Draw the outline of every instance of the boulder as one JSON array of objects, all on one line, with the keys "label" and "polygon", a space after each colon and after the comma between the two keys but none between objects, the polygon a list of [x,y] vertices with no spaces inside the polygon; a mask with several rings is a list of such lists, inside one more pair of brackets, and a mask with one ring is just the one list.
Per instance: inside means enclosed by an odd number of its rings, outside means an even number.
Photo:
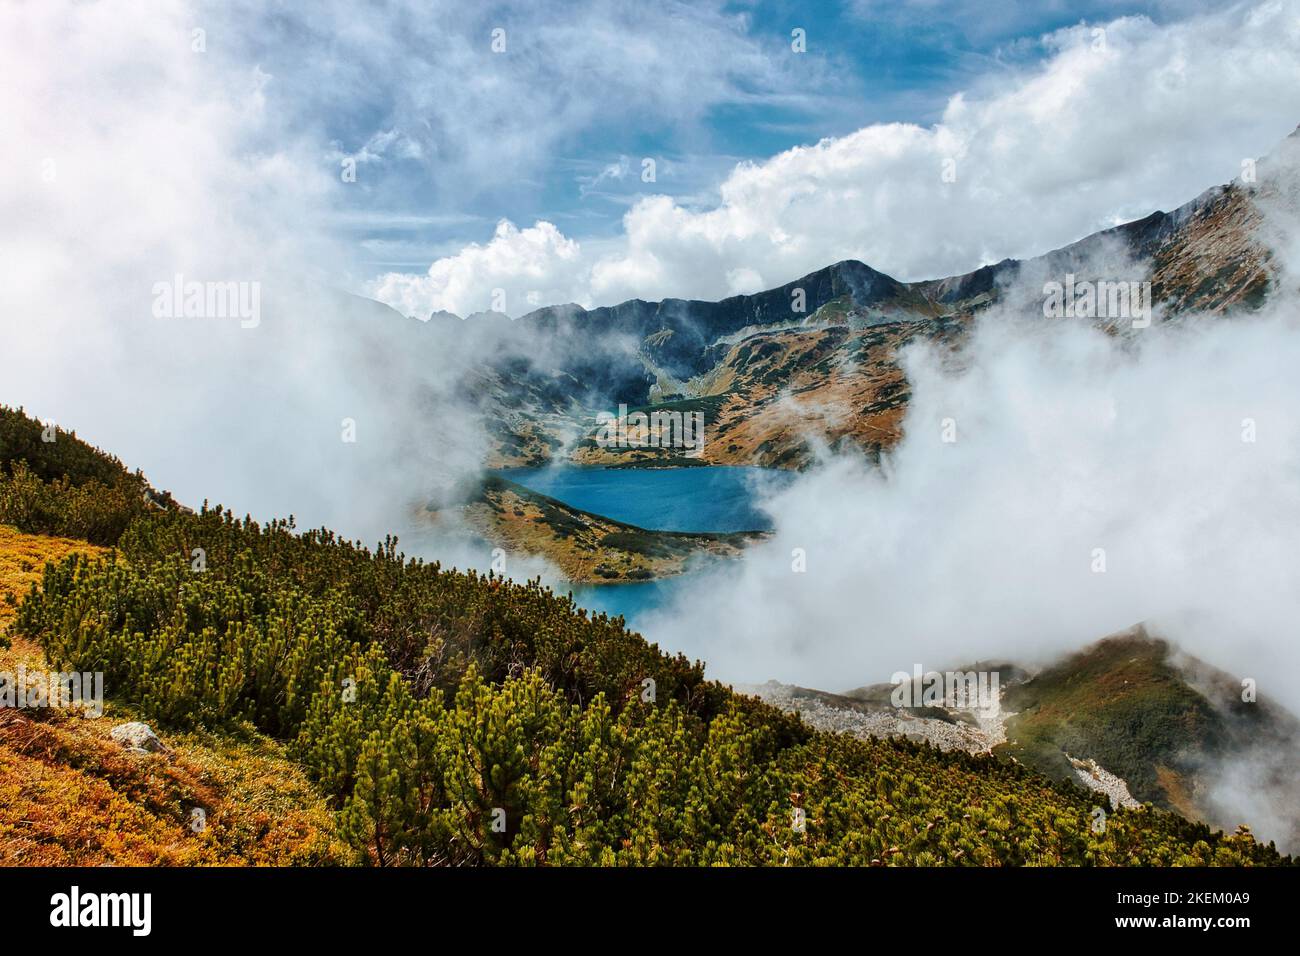
[{"label": "boulder", "polygon": [[130,722],[114,727],[111,732],[112,739],[118,742],[127,750],[134,753],[152,753],[163,752],[168,749],[148,725],[142,722]]}]

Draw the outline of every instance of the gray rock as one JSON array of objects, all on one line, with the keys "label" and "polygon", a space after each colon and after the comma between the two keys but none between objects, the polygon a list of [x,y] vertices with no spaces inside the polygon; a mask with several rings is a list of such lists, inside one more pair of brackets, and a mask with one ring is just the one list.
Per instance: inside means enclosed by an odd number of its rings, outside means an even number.
[{"label": "gray rock", "polygon": [[168,749],[148,725],[142,722],[130,722],[114,727],[111,732],[112,739],[118,742],[127,750],[134,753],[153,753],[164,752]]},{"label": "gray rock", "polygon": [[884,707],[870,712],[833,706],[795,686],[781,684],[773,680],[761,685],[737,686],[736,690],[754,695],[787,712],[798,714],[804,722],[816,729],[832,733],[847,733],[860,738],[902,737],[914,740],[925,740],[942,750],[963,750],[970,753],[985,753],[1006,740],[1005,720],[1010,714],[1000,709],[974,712],[976,726],[961,722],[950,723],[942,720],[916,716],[903,709]]}]

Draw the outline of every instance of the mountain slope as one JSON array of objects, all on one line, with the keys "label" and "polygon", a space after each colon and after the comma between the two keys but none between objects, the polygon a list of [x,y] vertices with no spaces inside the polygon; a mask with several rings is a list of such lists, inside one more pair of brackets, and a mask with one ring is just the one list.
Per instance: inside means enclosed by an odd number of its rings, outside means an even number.
[{"label": "mountain slope", "polygon": [[[76,710],[0,707],[0,865],[81,866],[120,865],[304,865],[342,862],[347,858],[322,795],[314,791],[300,768],[287,759],[283,746],[250,730],[222,735],[202,732],[166,734],[167,754],[135,755],[110,738],[111,727],[140,718],[134,709],[111,702],[101,717],[87,716]],[[13,681],[21,666],[31,679],[54,669],[39,648],[22,638],[11,642],[5,633],[16,614],[15,603],[40,581],[45,562],[59,563],[74,554],[99,558],[105,551],[85,542],[25,534],[0,524],[0,675]],[[204,810],[202,832],[195,831],[193,810]]]},{"label": "mountain slope", "polygon": [[[107,556],[72,554],[46,569],[18,609],[12,630],[64,669],[103,669],[112,712],[146,719],[185,749],[174,762],[133,764],[79,734],[91,720],[29,708],[5,716],[23,732],[15,741],[0,735],[6,805],[20,806],[17,817],[0,813],[0,855],[33,862],[32,821],[49,858],[77,862],[334,861],[332,831],[347,841],[350,861],[383,865],[559,864],[948,865],[1278,864],[1288,861],[1244,832],[1227,835],[1156,809],[1117,811],[1102,834],[1092,831],[1092,796],[1009,762],[911,744],[826,734],[704,678],[702,665],[668,655],[604,615],[591,616],[544,589],[405,560],[391,539],[372,552],[323,530],[299,534],[288,521],[265,525],[206,508],[197,513],[171,508],[135,516]],[[214,809],[219,832],[197,842],[176,833],[184,809],[194,802]],[[56,820],[28,801],[48,786],[86,800]],[[274,740],[270,765],[241,742]],[[304,792],[295,769],[274,770],[285,751],[313,786]],[[190,562],[196,540],[208,553],[201,571]],[[74,845],[109,848],[101,856],[71,853]],[[336,812],[316,824],[320,797]]]},{"label": "mountain slope", "polygon": [[19,410],[0,405],[0,504],[0,521],[29,532],[83,539],[98,544],[112,544],[135,516],[177,507],[170,494],[153,489],[139,472],[131,473],[118,459],[78,439],[75,433],[42,423]]},{"label": "mountain slope", "polygon": [[[577,509],[498,476],[487,476],[465,503],[455,506],[454,513],[483,538],[512,552],[542,555],[559,567],[570,583],[605,583],[643,581],[674,575],[716,559],[738,557],[746,546],[767,536],[759,531],[723,534],[659,531],[649,530]],[[440,512],[428,513],[436,521]]]},{"label": "mountain slope", "polygon": [[997,671],[1002,693],[997,717],[973,709],[938,706],[895,708],[889,699],[894,685],[880,684],[836,694],[772,684],[755,689],[766,701],[804,716],[813,726],[855,733],[928,740],[936,746],[1010,758],[1057,780],[1098,788],[1108,779],[1132,798],[1221,828],[1243,824],[1243,806],[1287,847],[1300,846],[1300,760],[1294,744],[1300,737],[1300,720],[1276,704],[1242,695],[1244,684],[1136,628],[1100,641],[1033,673],[1011,664],[972,664],[957,671]]},{"label": "mountain slope", "polygon": [[1286,828],[1284,844],[1300,844],[1300,820],[1294,810],[1300,803],[1300,761],[1294,747],[1300,736],[1300,720],[1268,700],[1243,699],[1243,684],[1137,629],[1104,640],[1021,682],[1009,685],[1003,697],[1008,712],[1006,752],[1046,773],[1068,780],[1076,770],[1067,757],[1092,760],[1124,779],[1134,797],[1219,826],[1226,823],[1225,786],[1256,788],[1271,820]]},{"label": "mountain slope", "polygon": [[[589,310],[573,305],[546,307],[496,327],[503,336],[548,343],[544,358],[516,354],[484,371],[482,397],[490,396],[495,429],[491,466],[537,464],[563,457],[586,463],[608,461],[608,453],[590,450],[593,413],[616,405],[643,406],[679,399],[718,398],[722,408],[710,426],[704,460],[710,463],[800,467],[811,459],[813,442],[851,441],[873,454],[897,441],[902,403],[888,404],[907,389],[896,360],[898,348],[918,336],[957,343],[975,315],[994,307],[1041,319],[1044,283],[1072,276],[1089,281],[1149,281],[1157,321],[1196,311],[1217,314],[1259,308],[1280,280],[1269,242],[1277,238],[1279,209],[1288,224],[1296,211],[1300,142],[1294,135],[1258,165],[1258,182],[1216,186],[1170,213],[1159,211],[1032,259],[1004,261],[953,277],[904,283],[856,261],[842,261],[765,292],[708,302],[669,299],[658,302],[635,301]],[[429,323],[444,332],[462,321],[440,313]]]}]

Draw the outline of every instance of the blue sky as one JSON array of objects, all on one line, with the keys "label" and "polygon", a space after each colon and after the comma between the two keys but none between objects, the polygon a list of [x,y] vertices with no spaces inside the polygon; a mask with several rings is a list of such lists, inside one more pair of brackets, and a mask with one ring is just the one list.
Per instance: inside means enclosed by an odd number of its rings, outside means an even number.
[{"label": "blue sky", "polygon": [[[1243,158],[1265,154],[1300,122],[1300,0],[1009,2],[958,0],[759,0],[580,0],[466,4],[461,0],[320,0],[308,6],[292,0],[81,3],[70,27],[56,26],[62,4],[22,6],[7,40],[39,93],[16,98],[3,119],[37,166],[52,151],[78,176],[59,179],[67,215],[108,197],[128,210],[110,243],[134,240],[167,271],[287,272],[377,298],[413,316],[444,309],[467,315],[503,298],[512,317],[552,303],[611,304],[633,297],[719,297],[774,287],[833,262],[853,258],[907,281],[956,274],[1005,257],[1035,255],[1095,231],[1184,201],[1239,174]],[[112,172],[105,190],[90,192],[97,165]],[[795,28],[806,31],[807,53],[790,48]],[[656,162],[655,182],[642,182],[643,160]],[[190,49],[195,29],[205,32],[201,55]],[[496,30],[504,30],[505,50],[492,50]]]},{"label": "blue sky", "polygon": [[[492,169],[448,169],[438,155],[438,131],[420,129],[418,110],[381,83],[368,88],[363,74],[348,78],[348,97],[335,100],[320,117],[327,135],[343,154],[360,154],[375,136],[392,131],[420,142],[419,154],[388,150],[381,161],[365,164],[362,188],[342,193],[341,216],[359,246],[358,271],[416,270],[472,241],[484,241],[501,217],[524,224],[544,218],[578,240],[615,235],[625,210],[648,189],[639,176],[642,157],[653,157],[657,164],[655,190],[691,207],[711,203],[719,183],[740,160],[760,161],[785,149],[883,122],[935,123],[953,93],[1048,55],[1038,38],[1061,27],[1139,13],[1163,23],[1195,8],[1188,4],[1086,0],[1082,2],[847,2],[802,3],[769,0],[756,3],[730,3],[707,10],[707,19],[733,42],[717,51],[720,59],[751,49],[778,68],[752,72],[744,58],[733,71],[722,61],[714,74],[724,81],[681,112],[640,110],[634,94],[639,78],[625,90],[609,89],[600,70],[570,74],[539,68],[531,30],[543,19],[521,16],[521,8],[503,3],[483,9],[472,23],[457,24],[456,42],[478,46],[483,67],[511,74],[513,60],[522,61],[521,76],[550,78],[558,96],[588,103],[585,119],[564,126],[553,140],[539,144],[512,176],[497,176]],[[286,20],[281,31],[265,36],[264,67],[283,79],[291,74],[303,43],[317,42]],[[673,37],[657,31],[658,20],[627,18],[629,36],[591,36],[616,56],[621,42],[661,47],[662,66],[671,70]],[[496,59],[486,53],[492,23],[507,29],[507,51]],[[797,57],[790,48],[793,28],[806,30],[807,52]],[[508,120],[519,129],[547,121],[545,115],[518,115]],[[670,13],[680,24],[710,5],[683,9]],[[490,122],[468,134],[490,140],[497,128]],[[622,178],[600,174],[611,167],[626,168]],[[458,90],[450,85],[443,94],[454,103]],[[435,44],[424,51],[436,68]]]}]

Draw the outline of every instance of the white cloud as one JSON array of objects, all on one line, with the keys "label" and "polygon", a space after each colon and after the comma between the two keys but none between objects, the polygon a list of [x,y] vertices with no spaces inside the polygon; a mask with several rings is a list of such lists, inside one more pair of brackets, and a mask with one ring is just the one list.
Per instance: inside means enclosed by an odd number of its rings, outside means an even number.
[{"label": "white cloud", "polygon": [[[343,304],[313,286],[346,285],[358,253],[346,244],[366,225],[400,235],[377,240],[379,253],[405,253],[420,225],[472,214],[476,190],[528,189],[551,170],[557,153],[590,132],[634,123],[690,128],[718,105],[806,91],[819,82],[815,63],[799,74],[748,35],[748,20],[716,4],[648,5],[618,0],[469,10],[459,3],[397,2],[363,12],[344,0],[301,8],[278,4],[51,1],[0,5],[0,132],[9,159],[0,170],[0,258],[7,266],[1,289],[0,399],[69,425],[193,504],[207,497],[264,515],[286,514],[368,536],[403,526],[409,504],[479,462],[486,446],[477,409],[464,407],[461,377],[496,330],[419,340],[398,354]],[[389,285],[400,302],[471,302],[470,289],[483,289],[475,307],[491,307],[491,289],[502,287],[511,312],[563,298],[587,268],[578,245],[547,222],[521,229],[508,224],[421,280]],[[255,330],[218,320],[160,321],[151,315],[154,286],[180,273],[188,280],[261,282],[262,321]],[[426,180],[449,200],[440,206],[399,201]],[[503,16],[509,52],[491,53],[491,30]],[[354,185],[341,182],[340,161],[350,154],[362,168]],[[340,444],[342,418],[357,420],[358,443]],[[378,189],[376,178],[396,172],[398,189]],[[546,343],[518,346],[543,356]],[[414,220],[392,216],[416,208]]]},{"label": "white cloud", "polygon": [[605,164],[597,174],[591,176],[579,177],[580,193],[584,198],[593,192],[603,183],[607,181],[623,181],[629,174],[631,167],[631,162],[627,156],[621,156],[617,162]]},{"label": "white cloud", "polygon": [[[1256,678],[1273,699],[1300,710],[1300,690],[1280,676],[1297,672],[1300,655],[1289,636],[1300,613],[1295,556],[1300,548],[1300,383],[1290,371],[1300,359],[1300,332],[1291,302],[1283,314],[1152,327],[1126,342],[1071,320],[1050,325],[996,314],[981,322],[958,370],[938,349],[916,348],[905,361],[913,392],[902,442],[879,471],[852,457],[831,458],[766,503],[776,522],[775,536],[726,573],[689,582],[664,616],[642,622],[657,641],[708,661],[715,677],[743,681],[780,679],[833,690],[882,681],[917,662],[937,669],[1000,656],[1040,662],[1146,619],[1193,654],[1230,672]],[[806,551],[807,573],[791,572],[793,548]],[[955,421],[956,441],[944,441],[944,419]],[[1105,571],[1097,572],[1095,548],[1105,551]]]},{"label": "white cloud", "polygon": [[[440,309],[465,314],[492,309],[516,315],[536,307],[530,304],[560,302],[569,289],[582,282],[584,267],[578,242],[564,237],[552,223],[541,221],[523,230],[504,220],[499,223],[490,242],[470,245],[452,257],[437,260],[425,276],[390,273],[375,281],[373,294],[406,314],[425,316]],[[503,301],[493,302],[499,289]]]},{"label": "white cloud", "polygon": [[[19,404],[108,449],[192,506],[208,498],[265,518],[289,514],[373,540],[407,522],[407,507],[461,463],[476,461],[483,445],[477,419],[454,400],[457,360],[432,347],[431,357],[391,348],[394,329],[377,329],[322,289],[343,271],[344,251],[331,237],[331,191],[337,187],[337,167],[321,163],[322,143],[281,122],[273,75],[230,55],[230,36],[186,6],[148,2],[0,4],[0,55],[7,79],[0,91],[0,131],[10,158],[0,169],[0,260],[7,264],[0,288],[0,403]],[[224,318],[158,319],[152,313],[155,283],[172,281],[177,273],[187,281],[258,283],[261,314],[255,329]],[[341,442],[341,420],[356,419],[358,442]],[[192,49],[193,28],[207,22],[206,51]]]},{"label": "white cloud", "polygon": [[[951,99],[940,122],[929,129],[907,124],[871,125],[852,134],[789,150],[760,163],[740,163],[721,184],[717,204],[704,210],[683,206],[664,196],[646,197],[629,209],[617,240],[583,244],[581,269],[558,238],[550,258],[526,260],[531,286],[556,288],[554,300],[592,305],[666,296],[710,298],[777,285],[835,261],[853,257],[904,280],[962,273],[1002,258],[1031,256],[1159,208],[1169,209],[1239,172],[1242,159],[1267,152],[1300,121],[1300,2],[1270,0],[1165,26],[1137,17],[1107,23],[1103,37],[1086,25],[1063,30],[1044,39],[1051,56],[1041,65],[990,75]],[[456,312],[477,307],[486,286],[512,283],[498,268],[481,275],[478,246],[436,261],[419,287],[387,277],[383,287],[421,290],[402,306],[426,312],[435,300]],[[943,180],[948,160],[956,180]]]},{"label": "white cloud", "polygon": [[[275,75],[277,87],[270,101],[285,127],[329,132],[330,146],[322,155],[373,160],[341,202],[446,211],[507,204],[534,193],[551,176],[557,156],[611,158],[645,135],[697,138],[716,109],[736,104],[759,105],[779,96],[811,108],[814,92],[834,86],[838,79],[818,61],[796,64],[749,34],[749,19],[715,0],[647,4],[631,0],[580,0],[574,3],[466,4],[457,0],[400,0],[359,10],[350,0],[269,6],[257,0],[235,0],[231,4],[198,6],[194,16],[209,24],[214,48],[220,43]],[[504,51],[493,52],[493,33],[504,30]]]}]

